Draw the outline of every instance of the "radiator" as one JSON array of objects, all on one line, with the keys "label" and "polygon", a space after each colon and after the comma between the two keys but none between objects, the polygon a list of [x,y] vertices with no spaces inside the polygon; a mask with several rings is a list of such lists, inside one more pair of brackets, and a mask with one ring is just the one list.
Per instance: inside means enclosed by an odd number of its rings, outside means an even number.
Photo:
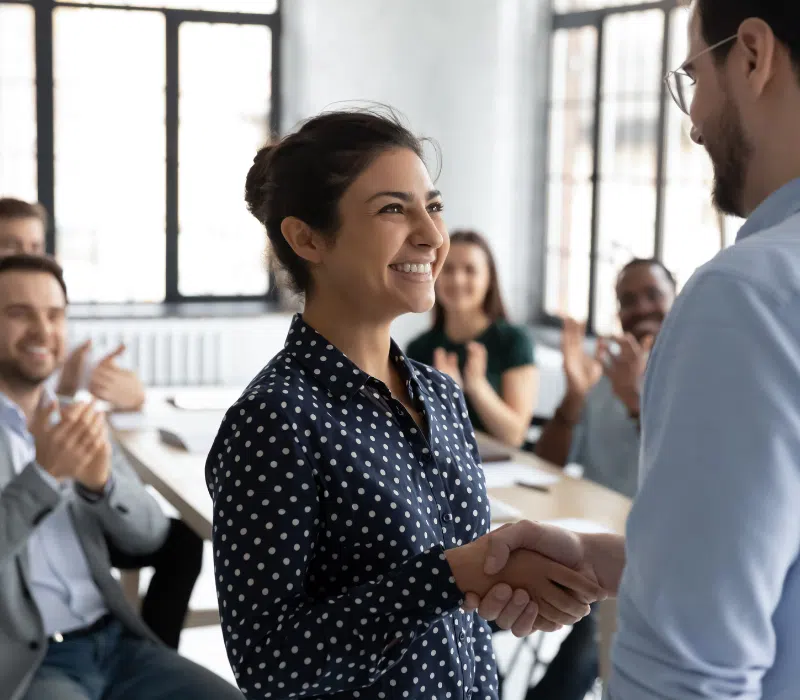
[{"label": "radiator", "polygon": [[136,371],[147,386],[168,386],[219,385],[223,383],[224,367],[222,329],[186,322],[136,324],[120,323],[113,324],[85,321],[72,323],[69,344],[73,347],[91,337],[93,348],[92,359],[96,361],[121,343],[125,344],[127,351],[119,360],[120,364]]}]

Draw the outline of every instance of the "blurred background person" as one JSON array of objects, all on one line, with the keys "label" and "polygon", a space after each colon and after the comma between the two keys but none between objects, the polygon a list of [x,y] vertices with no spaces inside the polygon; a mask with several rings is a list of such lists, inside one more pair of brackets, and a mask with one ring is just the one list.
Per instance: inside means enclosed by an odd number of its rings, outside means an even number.
[{"label": "blurred background person", "polygon": [[487,433],[510,446],[519,447],[525,442],[537,400],[538,377],[534,359],[534,346],[526,329],[511,324],[508,320],[499,285],[496,264],[486,239],[476,231],[458,230],[451,234],[451,247],[436,285],[436,301],[433,313],[433,327],[409,343],[407,353],[410,358],[434,367],[452,377],[464,391],[470,418],[476,431]]}]

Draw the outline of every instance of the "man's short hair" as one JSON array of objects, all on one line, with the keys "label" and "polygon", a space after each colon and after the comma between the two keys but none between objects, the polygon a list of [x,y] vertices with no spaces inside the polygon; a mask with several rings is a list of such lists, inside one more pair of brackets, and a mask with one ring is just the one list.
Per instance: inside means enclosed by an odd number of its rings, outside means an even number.
[{"label": "man's short hair", "polygon": [[48,222],[48,216],[44,207],[37,202],[33,203],[10,197],[0,198],[0,220],[36,218],[46,227]]},{"label": "man's short hair", "polygon": [[662,261],[656,258],[634,258],[623,267],[618,274],[617,281],[618,283],[623,274],[632,268],[639,266],[654,266],[658,267],[663,271],[673,288],[677,291],[677,282],[673,273],[666,267]]},{"label": "man's short hair", "polygon": [[48,273],[54,277],[64,292],[65,301],[68,301],[67,289],[63,274],[63,270],[53,257],[42,255],[16,254],[0,258],[0,276],[10,271],[41,272]]},{"label": "man's short hair", "polygon": [[[736,34],[742,22],[750,18],[760,19],[769,25],[778,41],[785,45],[790,54],[792,62],[800,80],[800,2],[796,0],[697,0],[697,6],[703,38],[710,47]],[[729,42],[717,48],[714,52],[718,59],[725,59],[732,48],[733,44]]]}]

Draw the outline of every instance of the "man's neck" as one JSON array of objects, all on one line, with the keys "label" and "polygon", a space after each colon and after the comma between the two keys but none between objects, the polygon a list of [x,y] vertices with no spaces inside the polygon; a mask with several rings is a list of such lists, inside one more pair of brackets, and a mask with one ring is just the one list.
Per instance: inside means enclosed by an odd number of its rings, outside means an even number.
[{"label": "man's neck", "polygon": [[35,386],[28,385],[24,386],[19,385],[15,382],[10,382],[4,378],[0,378],[0,392],[17,405],[26,417],[26,421],[30,421],[36,408],[40,402],[44,388],[44,384],[40,384]]}]

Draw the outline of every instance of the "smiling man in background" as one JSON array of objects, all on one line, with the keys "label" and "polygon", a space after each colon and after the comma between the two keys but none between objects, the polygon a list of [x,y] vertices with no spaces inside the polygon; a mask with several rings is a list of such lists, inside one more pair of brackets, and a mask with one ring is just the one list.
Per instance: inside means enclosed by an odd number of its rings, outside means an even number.
[{"label": "smiling man in background", "polygon": [[[159,550],[145,555],[126,553],[112,541],[108,541],[112,567],[131,571],[153,566],[154,573],[143,601],[141,610],[144,620],[165,644],[177,650],[193,589],[201,571],[203,552],[203,540],[180,519],[170,519],[168,536]],[[70,352],[52,384],[59,396],[69,398],[85,387],[94,397],[108,402],[113,410],[134,411],[141,408],[145,400],[145,387],[135,372],[120,366],[116,361],[126,348],[121,345],[94,364],[90,363],[91,341],[86,341]],[[47,214],[42,205],[11,198],[0,198],[0,258],[19,253],[34,255],[44,255]]]}]

